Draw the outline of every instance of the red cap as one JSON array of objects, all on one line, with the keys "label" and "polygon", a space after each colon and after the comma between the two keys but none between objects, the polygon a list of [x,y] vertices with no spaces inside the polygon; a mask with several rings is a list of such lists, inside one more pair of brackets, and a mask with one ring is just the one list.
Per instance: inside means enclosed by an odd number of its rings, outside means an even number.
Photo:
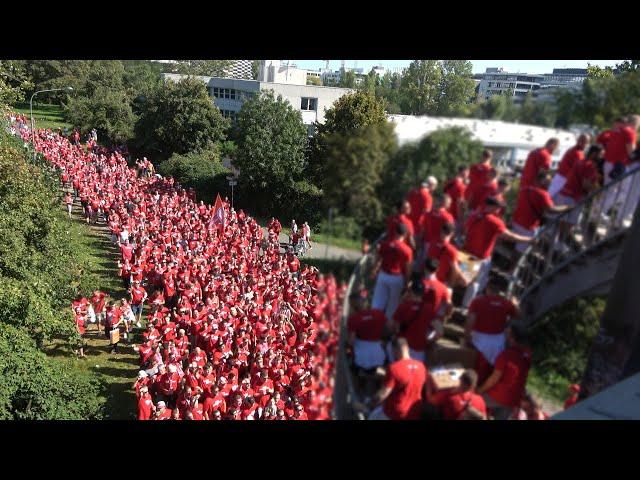
[{"label": "red cap", "polygon": [[580,392],[580,385],[578,384],[572,384],[569,386],[569,390],[576,393]]}]

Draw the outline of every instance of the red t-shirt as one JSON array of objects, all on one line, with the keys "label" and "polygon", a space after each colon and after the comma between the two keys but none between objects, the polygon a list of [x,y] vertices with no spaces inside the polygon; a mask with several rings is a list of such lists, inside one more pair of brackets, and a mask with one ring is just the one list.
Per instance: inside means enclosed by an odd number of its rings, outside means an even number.
[{"label": "red t-shirt", "polygon": [[474,313],[476,318],[473,330],[481,333],[490,334],[498,334],[503,332],[505,325],[509,319],[517,315],[518,311],[515,305],[507,299],[498,295],[482,295],[475,298],[471,303],[468,310],[469,314]]},{"label": "red t-shirt", "polygon": [[565,410],[571,407],[577,403],[578,399],[578,394],[573,394],[569,397],[568,397],[564,404],[564,408]]},{"label": "red t-shirt", "polygon": [[606,144],[606,148],[604,156],[607,163],[621,163],[626,166],[629,162],[629,156],[627,150],[627,145],[631,144],[633,149],[635,148],[636,142],[636,132],[630,127],[624,127],[612,130],[609,138]]},{"label": "red t-shirt", "polygon": [[499,235],[506,231],[506,226],[500,218],[492,214],[480,211],[471,214],[465,226],[466,236],[465,242],[463,250],[481,259],[488,259],[491,255],[496,241]]},{"label": "red t-shirt", "polygon": [[426,256],[430,259],[438,260],[439,264],[436,272],[436,276],[442,283],[447,283],[451,273],[452,267],[458,263],[458,252],[457,248],[448,242],[431,243]]},{"label": "red t-shirt", "polygon": [[437,278],[426,278],[423,280],[424,292],[424,301],[432,310],[434,316],[438,316],[438,312],[440,311],[442,306],[446,303],[451,303],[451,296],[447,286]]},{"label": "red t-shirt", "polygon": [[432,206],[432,198],[428,188],[421,187],[411,190],[407,196],[407,200],[411,206],[411,212],[409,216],[414,228],[414,232],[418,230],[420,219],[423,214],[431,210]]},{"label": "red t-shirt", "polygon": [[484,206],[487,198],[497,196],[498,194],[498,186],[496,181],[491,182],[493,183],[481,185],[474,189],[474,193],[470,196],[469,201],[469,210],[475,210],[476,208]]},{"label": "red t-shirt", "polygon": [[518,348],[507,348],[498,355],[494,368],[503,372],[499,382],[486,392],[491,398],[501,405],[509,407],[515,407],[519,406],[524,393],[531,361],[531,349],[527,347],[522,347]]},{"label": "red t-shirt", "polygon": [[445,420],[461,420],[465,411],[470,407],[475,409],[484,414],[485,418],[487,414],[485,401],[481,396],[468,390],[467,392],[451,395],[445,398],[442,404],[442,412]]},{"label": "red t-shirt", "polygon": [[392,275],[398,275],[404,273],[406,265],[411,263],[413,259],[413,254],[411,249],[404,241],[390,240],[383,243],[380,248],[380,255],[382,259],[381,270]]},{"label": "red t-shirt", "polygon": [[399,336],[405,338],[410,348],[417,351],[425,351],[427,345],[426,336],[429,329],[434,318],[432,307],[421,300],[406,300],[400,304],[393,315],[393,319],[401,328],[404,327],[399,334]]},{"label": "red t-shirt", "polygon": [[539,172],[543,170],[549,170],[552,163],[552,156],[546,148],[542,147],[531,151],[528,156],[524,167],[520,181],[520,188],[534,184]]},{"label": "red t-shirt", "polygon": [[151,420],[153,402],[150,395],[140,397],[138,404],[138,415],[137,420]]},{"label": "red t-shirt", "polygon": [[413,221],[407,216],[403,214],[399,214],[388,217],[387,222],[387,238],[391,238],[395,237],[396,233],[397,225],[401,223],[407,227],[407,234],[405,242],[409,244],[408,238],[415,236],[415,231]]},{"label": "red t-shirt", "polygon": [[478,163],[471,166],[469,172],[469,183],[464,194],[467,201],[471,198],[477,188],[487,183],[489,173],[493,166],[482,163]]},{"label": "red t-shirt", "polygon": [[146,290],[142,287],[137,287],[133,286],[131,290],[131,296],[132,300],[131,301],[133,305],[139,305],[146,294]]},{"label": "red t-shirt", "polygon": [[557,173],[567,178],[570,172],[574,167],[578,163],[582,162],[584,159],[584,151],[576,146],[574,146],[566,151],[558,165]]},{"label": "red t-shirt", "polygon": [[440,241],[440,235],[442,226],[444,223],[448,223],[452,225],[455,223],[454,217],[445,209],[442,207],[436,211],[432,210],[424,215],[421,220],[420,225],[424,234],[424,241],[430,243],[436,243]]},{"label": "red t-shirt", "polygon": [[386,315],[381,310],[375,309],[366,309],[355,313],[350,316],[347,322],[347,327],[349,332],[354,332],[358,339],[366,341],[377,341],[381,340],[383,328],[387,321]]},{"label": "red t-shirt", "polygon": [[422,394],[427,375],[427,370],[423,363],[412,359],[402,359],[391,364],[388,369],[385,381],[385,387],[392,389],[391,393],[384,402],[383,410],[386,416],[393,420],[416,420],[420,418],[422,407]]},{"label": "red t-shirt", "polygon": [[537,187],[529,186],[521,188],[518,196],[517,205],[512,217],[513,222],[528,230],[532,230],[538,227],[546,211],[553,206],[553,201],[547,191]]},{"label": "red t-shirt", "polygon": [[568,173],[567,181],[560,193],[571,198],[578,203],[589,191],[583,187],[586,182],[588,182],[594,185],[598,183],[598,169],[596,164],[590,160],[586,160],[576,164],[572,170]]},{"label": "red t-shirt", "polygon": [[460,178],[457,177],[452,180],[448,181],[445,185],[443,189],[444,193],[445,193],[451,197],[451,204],[449,208],[449,212],[456,220],[459,216],[458,207],[458,203],[461,198],[464,198],[467,187],[464,183]]}]

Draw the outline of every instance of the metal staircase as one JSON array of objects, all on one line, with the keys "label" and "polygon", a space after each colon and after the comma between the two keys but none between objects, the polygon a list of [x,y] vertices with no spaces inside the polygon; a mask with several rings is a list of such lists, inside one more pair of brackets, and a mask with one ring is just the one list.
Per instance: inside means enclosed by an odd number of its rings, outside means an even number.
[{"label": "metal staircase", "polygon": [[535,323],[543,314],[573,297],[607,293],[615,274],[622,250],[623,242],[631,225],[640,194],[640,168],[636,168],[587,197],[573,208],[551,220],[539,231],[533,242],[521,256],[509,278],[508,295],[518,298],[522,310],[529,325]]}]

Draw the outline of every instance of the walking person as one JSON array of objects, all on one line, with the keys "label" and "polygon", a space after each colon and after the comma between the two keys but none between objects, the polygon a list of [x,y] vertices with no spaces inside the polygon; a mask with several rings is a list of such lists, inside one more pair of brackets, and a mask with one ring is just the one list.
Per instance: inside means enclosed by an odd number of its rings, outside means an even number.
[{"label": "walking person", "polygon": [[376,280],[371,308],[384,311],[388,319],[392,318],[399,303],[401,294],[411,274],[413,257],[412,249],[404,242],[408,232],[406,225],[401,223],[396,225],[395,236],[383,242],[380,247],[372,275]]}]

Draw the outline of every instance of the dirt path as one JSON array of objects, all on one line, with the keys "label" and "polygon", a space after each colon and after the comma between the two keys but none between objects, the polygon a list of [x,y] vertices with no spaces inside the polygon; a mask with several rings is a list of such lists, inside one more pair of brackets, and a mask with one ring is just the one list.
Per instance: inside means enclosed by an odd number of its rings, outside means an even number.
[{"label": "dirt path", "polygon": [[[352,250],[320,243],[314,242],[312,237],[311,244],[313,248],[306,253],[305,258],[316,259],[327,259],[338,260],[357,261],[361,256],[361,252],[357,250]],[[279,241],[282,243],[289,243],[289,238],[287,234],[281,232],[279,236]],[[266,228],[264,229],[265,237],[267,234]]]}]

